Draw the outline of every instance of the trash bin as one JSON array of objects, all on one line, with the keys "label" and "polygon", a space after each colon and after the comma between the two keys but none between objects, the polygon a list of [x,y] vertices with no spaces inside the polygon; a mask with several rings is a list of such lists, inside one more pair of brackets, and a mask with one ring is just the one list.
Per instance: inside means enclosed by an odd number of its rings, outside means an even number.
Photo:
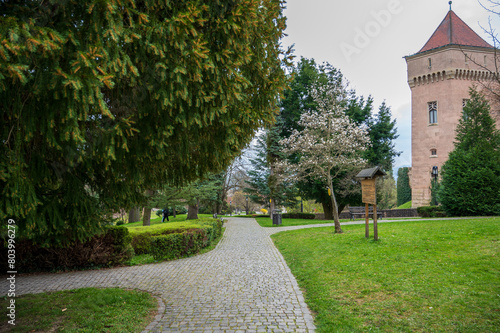
[{"label": "trash bin", "polygon": [[281,225],[282,223],[282,211],[280,210],[273,210],[273,225]]}]

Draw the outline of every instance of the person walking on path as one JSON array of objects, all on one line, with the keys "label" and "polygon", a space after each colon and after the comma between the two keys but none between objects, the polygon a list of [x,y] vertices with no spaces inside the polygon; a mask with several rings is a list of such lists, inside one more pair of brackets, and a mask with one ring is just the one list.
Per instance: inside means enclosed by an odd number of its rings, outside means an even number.
[{"label": "person walking on path", "polygon": [[163,214],[162,223],[166,220],[165,219],[168,221],[169,221],[168,214],[168,208],[164,208],[163,210]]}]

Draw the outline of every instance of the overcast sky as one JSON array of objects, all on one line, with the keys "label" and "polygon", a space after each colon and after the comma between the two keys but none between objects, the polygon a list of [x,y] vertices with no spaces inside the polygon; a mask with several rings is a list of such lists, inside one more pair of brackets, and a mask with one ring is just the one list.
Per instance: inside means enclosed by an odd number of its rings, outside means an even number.
[{"label": "overcast sky", "polygon": [[[374,97],[376,111],[384,99],[391,108],[393,116],[397,121],[398,132],[397,149],[403,153],[396,161],[395,169],[411,165],[411,134],[410,111],[411,95],[407,80],[407,70],[404,56],[415,54],[421,49],[447,14],[449,7],[448,0],[287,0],[287,7],[284,13],[287,18],[287,36],[283,41],[284,48],[294,44],[296,60],[301,57],[314,58],[317,63],[328,62],[341,71],[359,95]],[[454,0],[452,6],[453,11],[484,39],[492,45],[492,42],[480,26],[487,27],[489,16],[499,32],[500,24],[498,16],[493,16],[482,7],[477,0]],[[480,0],[486,5],[488,0]]]}]

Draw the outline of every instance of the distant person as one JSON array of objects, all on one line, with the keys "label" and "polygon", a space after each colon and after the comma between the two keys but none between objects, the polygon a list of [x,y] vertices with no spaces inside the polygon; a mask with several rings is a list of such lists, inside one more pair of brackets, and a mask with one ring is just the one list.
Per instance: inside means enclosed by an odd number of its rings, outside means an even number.
[{"label": "distant person", "polygon": [[162,224],[165,220],[165,218],[168,222],[169,221],[168,214],[168,208],[164,208],[166,209],[163,209],[163,213]]}]

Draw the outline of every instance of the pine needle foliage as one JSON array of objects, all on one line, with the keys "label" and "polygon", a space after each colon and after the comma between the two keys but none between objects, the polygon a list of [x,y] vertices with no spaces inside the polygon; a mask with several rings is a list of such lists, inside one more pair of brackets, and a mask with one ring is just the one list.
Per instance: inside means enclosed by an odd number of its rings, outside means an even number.
[{"label": "pine needle foliage", "polygon": [[442,179],[439,192],[439,200],[448,215],[457,216],[492,215],[500,215],[500,132],[495,126],[495,122],[490,114],[490,105],[483,95],[471,87],[470,94],[470,99],[464,108],[463,113],[456,130],[456,140],[454,150],[449,154],[449,158],[442,167]]},{"label": "pine needle foliage", "polygon": [[22,235],[43,244],[65,244],[75,239],[83,240],[102,229],[104,215],[121,207],[131,207],[143,199],[143,193],[161,183],[178,185],[224,169],[251,139],[257,129],[274,121],[279,95],[287,81],[282,66],[290,58],[278,45],[285,26],[282,0],[217,0],[207,1],[185,0],[85,0],[11,1],[0,2],[0,106],[1,112],[0,219],[14,218]]}]

